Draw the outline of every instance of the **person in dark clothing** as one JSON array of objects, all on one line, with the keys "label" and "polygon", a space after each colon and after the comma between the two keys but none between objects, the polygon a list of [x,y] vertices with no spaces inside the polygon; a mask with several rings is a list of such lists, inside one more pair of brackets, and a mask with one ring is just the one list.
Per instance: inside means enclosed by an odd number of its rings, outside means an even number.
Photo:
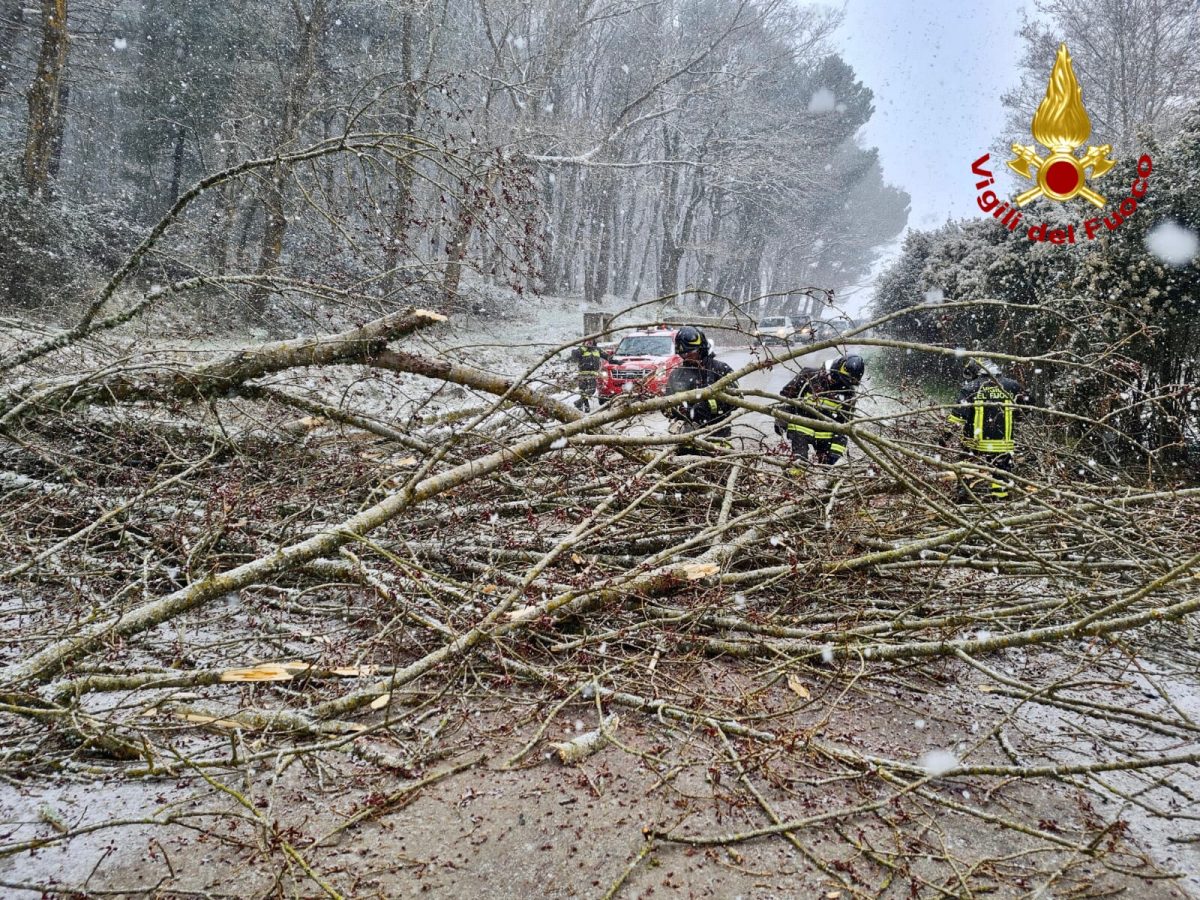
[{"label": "person in dark clothing", "polygon": [[976,487],[981,489],[984,481],[988,486],[988,496],[995,501],[1008,499],[1011,483],[1005,475],[1012,471],[1015,446],[1014,429],[1018,416],[1017,407],[1030,402],[1023,386],[1015,380],[1004,375],[999,366],[990,361],[972,359],[967,363],[957,405],[948,416],[948,422],[957,434],[962,448],[986,466],[991,475],[964,486],[960,493],[960,499],[973,499]]},{"label": "person in dark clothing", "polygon": [[[674,342],[675,353],[683,360],[669,375],[666,391],[669,394],[706,388],[733,372],[731,367],[714,356],[708,338],[695,326],[684,326],[676,334]],[[722,398],[714,396],[698,400],[688,400],[663,412],[673,422],[682,422],[686,431],[705,429],[728,419],[735,407]],[[704,439],[720,446],[729,447],[730,427],[726,426],[707,433]],[[705,454],[703,449],[688,447],[677,451],[682,453]],[[736,390],[736,381],[726,386],[725,391],[732,392]]]},{"label": "person in dark clothing", "polygon": [[597,377],[601,368],[601,353],[594,338],[586,338],[582,345],[574,350],[572,356],[578,365],[577,384],[579,396],[574,405],[584,413],[590,412],[590,398],[595,395],[597,386]]},{"label": "person in dark clothing", "polygon": [[[814,419],[827,418],[843,424],[850,420],[857,398],[857,391],[865,371],[865,361],[857,353],[840,357],[825,368],[817,369],[805,367],[780,390],[781,396],[799,401],[789,405],[787,411]],[[786,428],[778,420],[775,426],[777,433],[786,434],[790,440],[793,454],[803,460],[808,460],[810,447],[813,451],[815,462],[828,465],[835,464],[846,452],[845,436],[795,423],[787,423]]]}]

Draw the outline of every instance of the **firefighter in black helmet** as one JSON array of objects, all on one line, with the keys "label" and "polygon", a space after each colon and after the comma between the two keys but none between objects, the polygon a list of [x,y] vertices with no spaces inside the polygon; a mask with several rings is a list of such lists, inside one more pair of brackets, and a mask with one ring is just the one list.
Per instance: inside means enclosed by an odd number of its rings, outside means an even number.
[{"label": "firefighter in black helmet", "polygon": [[970,499],[986,481],[989,497],[995,501],[1009,498],[1010,480],[1005,476],[1012,471],[1015,446],[1015,427],[1018,417],[1018,406],[1027,405],[1030,401],[1023,386],[1015,380],[1004,375],[998,365],[989,360],[972,358],[967,362],[957,404],[947,418],[964,451],[982,462],[990,471],[990,475],[964,487],[960,493],[960,499]]},{"label": "firefighter in black helmet", "polygon": [[601,353],[594,338],[588,337],[583,342],[581,346],[573,351],[573,357],[578,364],[577,385],[579,396],[574,405],[584,413],[590,412],[590,398],[595,394],[597,385],[597,377],[601,368]]},{"label": "firefighter in black helmet", "polygon": [[[865,372],[865,361],[856,353],[837,358],[826,368],[817,369],[805,367],[783,387],[780,395],[800,402],[788,405],[787,411],[813,419],[827,418],[839,423],[850,421],[857,398],[857,391]],[[794,456],[808,460],[810,445],[816,462],[829,465],[835,464],[846,452],[845,437],[840,434],[795,423],[787,423],[786,427],[777,420],[775,426],[777,433],[786,434],[790,440]]]},{"label": "firefighter in black helmet", "polygon": [[[706,388],[733,372],[731,367],[714,356],[708,339],[698,328],[688,325],[679,329],[674,338],[675,353],[681,358],[681,362],[670,374],[666,390],[668,394]],[[735,407],[720,397],[714,396],[698,400],[686,400],[677,406],[668,408],[663,412],[670,420],[682,422],[688,431],[705,428],[727,420]],[[710,432],[703,439],[728,448],[731,429],[727,426]],[[734,382],[726,386],[725,392],[735,391],[738,384]],[[701,453],[705,451],[689,448],[680,452]]]}]

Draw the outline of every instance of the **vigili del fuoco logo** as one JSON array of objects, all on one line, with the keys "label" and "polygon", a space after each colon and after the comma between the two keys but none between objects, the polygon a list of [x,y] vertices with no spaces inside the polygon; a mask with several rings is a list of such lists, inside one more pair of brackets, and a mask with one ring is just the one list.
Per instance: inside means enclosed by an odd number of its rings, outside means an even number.
[{"label": "vigili del fuoco logo", "polygon": [[[1080,240],[1094,240],[1105,229],[1113,232],[1134,212],[1147,190],[1153,160],[1144,153],[1137,162],[1137,174],[1127,194],[1110,213],[1104,212],[1109,200],[1088,183],[1101,179],[1117,162],[1110,157],[1112,145],[1088,146],[1082,157],[1075,154],[1091,134],[1091,122],[1082,101],[1082,90],[1073,70],[1066,43],[1060,44],[1044,97],[1033,117],[1030,129],[1035,140],[1049,151],[1049,156],[1040,156],[1035,145],[1012,144],[1013,157],[1007,164],[1009,168],[1034,184],[1010,201],[1001,201],[990,187],[995,181],[993,173],[984,167],[991,155],[986,153],[972,164],[972,172],[981,179],[976,184],[978,206],[1011,231],[1016,231],[1025,214],[1021,209],[1041,198],[1063,204],[1079,197],[1102,211],[1097,217],[1085,218],[1080,224]],[[1076,225],[1052,229],[1045,222],[1028,226],[1026,233],[1029,240],[1057,244],[1075,244],[1077,239]]]}]

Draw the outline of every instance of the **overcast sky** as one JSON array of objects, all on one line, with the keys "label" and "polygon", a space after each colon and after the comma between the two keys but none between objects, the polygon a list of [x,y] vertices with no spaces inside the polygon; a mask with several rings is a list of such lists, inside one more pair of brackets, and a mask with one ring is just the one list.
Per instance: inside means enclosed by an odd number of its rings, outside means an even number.
[{"label": "overcast sky", "polygon": [[847,0],[845,22],[837,35],[844,57],[875,96],[876,113],[860,134],[865,145],[878,147],[886,180],[907,190],[913,198],[909,226],[924,229],[977,212],[970,163],[988,150],[1004,119],[1000,96],[1016,83],[1022,2],[943,0]]}]

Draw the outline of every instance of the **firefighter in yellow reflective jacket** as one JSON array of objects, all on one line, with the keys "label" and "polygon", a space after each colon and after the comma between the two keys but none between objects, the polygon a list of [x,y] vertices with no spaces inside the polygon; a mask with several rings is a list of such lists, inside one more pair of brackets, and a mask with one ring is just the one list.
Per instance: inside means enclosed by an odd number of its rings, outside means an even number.
[{"label": "firefighter in yellow reflective jacket", "polygon": [[[790,405],[789,412],[815,419],[826,418],[844,424],[850,420],[857,397],[856,393],[865,371],[865,361],[857,353],[840,357],[822,369],[804,368],[780,390],[780,396],[804,402]],[[793,455],[807,461],[811,445],[817,463],[833,465],[846,453],[845,435],[788,422],[785,430],[778,421],[775,429],[780,433],[786,433],[792,445]]]},{"label": "firefighter in yellow reflective jacket", "polygon": [[966,486],[959,499],[970,499],[986,482],[990,499],[1003,500],[1008,498],[1011,483],[1005,474],[1012,471],[1015,447],[1014,428],[1018,415],[1018,407],[1030,403],[1024,388],[1018,381],[1004,375],[998,365],[988,360],[972,359],[967,363],[957,405],[948,417],[949,424],[957,430],[962,448],[982,462],[990,471],[991,475]]},{"label": "firefighter in yellow reflective jacket", "polygon": [[602,354],[594,338],[586,338],[582,345],[573,351],[572,356],[578,366],[578,376],[577,384],[579,396],[574,405],[584,413],[590,412],[590,399],[596,392],[598,375],[601,369]]}]

